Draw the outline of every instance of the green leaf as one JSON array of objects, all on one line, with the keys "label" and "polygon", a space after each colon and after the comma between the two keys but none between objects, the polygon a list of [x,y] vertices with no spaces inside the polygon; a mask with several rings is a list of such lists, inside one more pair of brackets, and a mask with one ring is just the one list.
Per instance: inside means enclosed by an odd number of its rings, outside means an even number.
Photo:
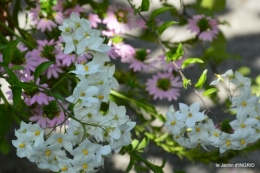
[{"label": "green leaf", "polygon": [[200,89],[203,85],[206,80],[207,76],[207,70],[208,69],[204,70],[198,81],[195,85],[195,87],[199,88]]},{"label": "green leaf", "polygon": [[211,11],[218,12],[224,10],[226,5],[226,0],[202,0],[200,5],[204,8],[205,8]]},{"label": "green leaf", "polygon": [[189,84],[191,80],[189,79],[184,78],[183,81],[183,86],[186,90],[187,88],[188,83]]},{"label": "green leaf", "polygon": [[162,7],[158,9],[157,9],[152,12],[148,21],[150,21],[154,19],[154,18],[162,13],[171,9],[174,9],[171,7]]},{"label": "green leaf", "polygon": [[197,58],[189,58],[185,60],[182,65],[182,68],[184,68],[192,64],[197,63],[203,63],[203,61],[201,59]]},{"label": "green leaf", "polygon": [[218,91],[218,89],[216,88],[211,88],[207,90],[203,93],[203,96],[207,96]]},{"label": "green leaf", "polygon": [[166,22],[165,22],[161,25],[158,27],[158,34],[160,35],[169,27],[174,24],[177,24],[179,22],[172,21],[168,21]]},{"label": "green leaf", "polygon": [[139,143],[140,142],[136,139],[134,139],[131,144],[132,146],[132,151],[134,151],[137,147]]},{"label": "green leaf", "polygon": [[22,70],[26,69],[22,66],[18,65],[15,65],[10,68],[12,70]]},{"label": "green leaf", "polygon": [[20,87],[13,86],[12,88],[11,86],[12,92],[12,94],[14,107],[16,107],[20,104],[22,92],[22,88]]},{"label": "green leaf", "polygon": [[138,146],[137,149],[138,150],[140,150],[144,148],[148,145],[149,141],[149,138],[146,136],[145,136]]},{"label": "green leaf", "polygon": [[172,60],[174,60],[174,61],[179,59],[184,53],[183,49],[182,48],[182,43],[179,43],[179,44],[175,53],[174,54],[173,53]]},{"label": "green leaf", "polygon": [[150,5],[150,1],[148,0],[142,0],[141,8],[140,12],[147,11],[149,10]]},{"label": "green leaf", "polygon": [[5,139],[3,139],[0,144],[0,150],[3,155],[5,155],[9,153],[10,147],[8,143]]},{"label": "green leaf", "polygon": [[19,80],[14,72],[7,67],[5,66],[3,66],[3,67],[8,75],[10,79],[6,81],[11,85],[12,86],[19,82]]},{"label": "green leaf", "polygon": [[249,75],[251,73],[251,69],[245,66],[241,67],[236,71],[240,72],[243,76]]},{"label": "green leaf", "polygon": [[50,65],[54,64],[54,62],[50,61],[46,61],[48,62],[44,62],[40,64],[40,65],[36,67],[34,75],[34,80],[38,80],[37,79],[40,75],[40,74],[46,70]]},{"label": "green leaf", "polygon": [[60,94],[56,93],[52,93],[53,95],[56,99],[64,101],[64,96],[63,98]]},{"label": "green leaf", "polygon": [[14,53],[16,51],[14,51],[17,45],[21,39],[17,39],[9,43],[5,49],[4,48],[3,55],[3,60],[4,64],[8,65],[11,61]]},{"label": "green leaf", "polygon": [[167,63],[171,62],[171,59],[172,55],[171,51],[167,51],[169,52],[166,52],[166,61]]},{"label": "green leaf", "polygon": [[168,137],[168,133],[166,133],[160,136],[153,141],[157,142],[161,142],[162,141]]}]

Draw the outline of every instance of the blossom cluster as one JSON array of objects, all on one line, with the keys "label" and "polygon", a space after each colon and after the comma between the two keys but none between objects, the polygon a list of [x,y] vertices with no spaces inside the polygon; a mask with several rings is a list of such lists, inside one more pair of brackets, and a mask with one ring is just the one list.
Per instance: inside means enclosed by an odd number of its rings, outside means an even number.
[{"label": "blossom cluster", "polygon": [[180,111],[174,111],[174,109],[172,105],[166,113],[167,119],[165,125],[168,130],[170,130],[173,135],[174,140],[178,142],[182,146],[189,148],[194,148],[200,146],[207,150],[206,146],[212,145],[219,148],[220,153],[233,149],[234,150],[240,150],[246,147],[247,145],[256,141],[260,138],[259,134],[260,128],[260,119],[259,114],[260,102],[259,104],[260,97],[251,93],[251,80],[248,78],[243,76],[238,72],[233,73],[233,70],[228,70],[225,74],[217,75],[218,79],[212,82],[211,85],[214,85],[221,81],[225,82],[225,79],[229,80],[226,86],[234,85],[234,89],[230,91],[231,95],[230,98],[231,105],[229,109],[236,113],[236,118],[229,123],[232,129],[231,132],[224,132],[219,125],[215,126],[212,120],[204,113],[206,111],[200,112],[200,106],[198,102],[194,103],[190,106],[182,103],[179,104]]},{"label": "blossom cluster", "polygon": [[[119,106],[108,98],[111,89],[115,88],[119,85],[117,81],[113,76],[115,69],[115,65],[109,65],[110,59],[106,53],[110,50],[109,46],[103,43],[105,39],[100,37],[101,32],[91,28],[89,21],[80,17],[73,12],[69,19],[65,19],[59,28],[62,32],[61,35],[65,43],[64,50],[64,54],[76,54],[74,62],[77,62],[77,58],[86,54],[93,59],[87,63],[83,61],[75,64],[75,69],[69,72],[76,75],[77,80],[79,81],[73,91],[72,95],[65,99],[73,105],[73,113],[63,110],[64,121],[52,125],[65,126],[65,132],[46,133],[40,122],[41,127],[37,124],[27,124],[22,121],[20,129],[16,130],[15,134],[18,139],[12,141],[17,150],[18,157],[25,157],[32,162],[35,162],[39,168],[49,169],[55,172],[66,172],[70,173],[83,172],[96,172],[100,167],[104,166],[104,158],[110,156],[113,151],[117,153],[121,150],[122,146],[125,146],[131,143],[131,137],[130,132],[134,127],[136,123],[131,121],[128,115],[126,115],[126,108],[123,106]],[[101,110],[101,103],[109,104],[108,110]]]}]

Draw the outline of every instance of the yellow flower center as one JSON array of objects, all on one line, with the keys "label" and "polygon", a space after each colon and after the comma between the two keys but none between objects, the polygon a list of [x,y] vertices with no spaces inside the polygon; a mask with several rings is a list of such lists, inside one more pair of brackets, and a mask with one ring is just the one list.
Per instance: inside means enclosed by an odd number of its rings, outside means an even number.
[{"label": "yellow flower center", "polygon": [[241,128],[245,128],[246,126],[243,122],[241,125]]},{"label": "yellow flower center", "polygon": [[86,65],[84,69],[86,70],[84,71],[89,71],[89,67],[87,66]]},{"label": "yellow flower center", "polygon": [[88,155],[88,150],[84,149],[83,152],[84,155]]},{"label": "yellow flower center", "polygon": [[19,148],[24,148],[25,146],[24,142],[23,144],[22,142],[19,146]]},{"label": "yellow flower center", "polygon": [[46,150],[45,152],[46,156],[49,156],[51,154],[50,150]]},{"label": "yellow flower center", "polygon": [[171,124],[171,125],[175,125],[176,123],[176,121],[172,121]]},{"label": "yellow flower center", "polygon": [[241,138],[240,142],[243,146],[245,143],[246,142],[242,139]]},{"label": "yellow flower center", "polygon": [[67,171],[67,167],[65,166],[61,168],[61,171]]},{"label": "yellow flower center", "polygon": [[190,113],[189,112],[188,117],[192,117],[192,114]]},{"label": "yellow flower center", "polygon": [[200,128],[196,127],[196,131],[199,132],[200,132]]},{"label": "yellow flower center", "polygon": [[231,143],[228,139],[226,142],[227,147],[228,146],[232,145],[231,144]]},{"label": "yellow flower center", "polygon": [[35,136],[37,136],[41,133],[40,132],[38,129],[35,133]]},{"label": "yellow flower center", "polygon": [[247,104],[244,100],[242,103],[242,106],[247,106]]},{"label": "yellow flower center", "polygon": [[219,137],[219,134],[216,132],[215,131],[213,135],[217,137]]},{"label": "yellow flower center", "polygon": [[62,140],[62,138],[58,138],[58,143],[62,143],[63,138]]},{"label": "yellow flower center", "polygon": [[85,171],[88,167],[88,166],[85,162],[82,166]]},{"label": "yellow flower center", "polygon": [[100,99],[104,99],[104,96],[103,95],[99,95],[98,98]]}]

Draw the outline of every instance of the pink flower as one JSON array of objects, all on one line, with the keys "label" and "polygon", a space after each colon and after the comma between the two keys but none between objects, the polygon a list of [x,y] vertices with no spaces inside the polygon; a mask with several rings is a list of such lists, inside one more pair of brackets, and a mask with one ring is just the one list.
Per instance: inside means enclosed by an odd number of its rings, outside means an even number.
[{"label": "pink flower", "polygon": [[219,32],[217,27],[218,23],[219,22],[215,19],[210,18],[212,17],[207,17],[204,15],[196,15],[192,17],[194,18],[193,19],[189,19],[188,22],[188,29],[192,32],[196,32],[198,36],[199,39],[205,41],[212,41],[214,37],[215,38],[218,33]]},{"label": "pink flower", "polygon": [[149,93],[149,95],[153,95],[153,99],[155,100],[159,98],[160,100],[166,98],[170,101],[173,100],[177,100],[178,96],[180,95],[179,93],[180,89],[178,88],[182,87],[182,83],[183,82],[179,81],[179,77],[175,77],[170,73],[159,73],[155,75],[150,79],[149,78],[146,84],[146,89]]},{"label": "pink flower", "polygon": [[125,8],[121,7],[119,8],[116,6],[109,6],[107,13],[107,16],[104,18],[103,23],[106,24],[108,29],[115,32],[115,34],[121,34],[126,32],[136,27],[136,21],[134,18],[134,14],[132,9],[130,8]]},{"label": "pink flower", "polygon": [[77,14],[79,17],[81,12],[82,13],[86,11],[84,8],[82,8],[79,4],[75,4],[77,5],[72,8],[69,8],[64,11],[63,14],[67,16],[68,16],[73,12]]},{"label": "pink flower", "polygon": [[88,19],[90,22],[91,27],[96,28],[97,28],[98,23],[101,23],[101,20],[97,14],[95,14],[89,13],[88,18]]},{"label": "pink flower", "polygon": [[155,68],[154,64],[149,62],[149,58],[148,53],[150,53],[150,50],[140,49],[141,50],[136,50],[135,53],[134,58],[131,59],[129,63],[130,63],[129,69],[130,68],[131,70],[132,68],[134,72],[143,71],[143,70],[146,71],[150,70]]},{"label": "pink flower", "polygon": [[135,54],[135,50],[131,45],[127,44],[125,44],[121,42],[121,43],[116,44],[114,45],[115,49],[114,47],[116,53],[121,57],[121,62],[129,62],[134,58]]},{"label": "pink flower", "polygon": [[41,32],[43,32],[47,30],[50,31],[52,31],[52,28],[57,27],[57,24],[53,22],[53,21],[46,18],[42,18],[42,20],[41,18],[37,24],[37,29],[41,30]]},{"label": "pink flower", "polygon": [[32,104],[37,103],[40,105],[45,104],[46,106],[49,102],[50,101],[54,100],[53,97],[51,97],[45,94],[46,93],[39,92],[33,96],[30,100],[30,105],[34,105]]}]

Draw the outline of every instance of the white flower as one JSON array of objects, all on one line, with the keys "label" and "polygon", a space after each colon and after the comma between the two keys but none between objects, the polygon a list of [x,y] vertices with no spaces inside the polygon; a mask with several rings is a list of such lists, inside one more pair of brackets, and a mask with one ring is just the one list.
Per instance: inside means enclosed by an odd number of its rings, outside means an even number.
[{"label": "white flower", "polygon": [[248,90],[250,88],[251,84],[251,80],[248,78],[241,75],[243,74],[240,74],[240,73],[236,71],[235,73],[235,77],[232,81],[231,79],[231,82],[241,89],[244,90]]},{"label": "white flower", "polygon": [[95,170],[95,168],[102,166],[100,165],[102,164],[96,161],[92,158],[83,158],[85,159],[77,160],[72,160],[71,162],[76,171],[78,171],[78,172],[82,170],[86,173],[94,173],[98,171],[99,170]]},{"label": "white flower", "polygon": [[100,147],[98,144],[95,144],[91,142],[91,141],[86,138],[86,139],[79,144],[79,146],[72,151],[70,153],[74,156],[74,160],[80,160],[84,159],[89,158],[95,159],[95,154]]},{"label": "white flower", "polygon": [[238,119],[234,120],[231,122],[230,123],[231,127],[235,130],[240,130],[242,133],[248,131],[250,133],[254,132],[253,131],[252,127],[258,123],[258,122],[259,121],[254,118],[246,118],[246,119],[242,121]]},{"label": "white flower", "polygon": [[72,160],[66,160],[58,158],[57,157],[58,162],[58,166],[60,169],[60,173],[76,173],[76,171],[74,167],[72,166],[71,161]]},{"label": "white flower", "polygon": [[91,61],[84,65],[82,64],[76,64],[75,67],[76,65],[76,70],[70,71],[70,73],[74,73],[75,74],[84,76],[86,75],[95,73],[100,71],[99,68],[100,65]]},{"label": "white flower", "polygon": [[205,119],[205,117],[203,113],[199,112],[200,106],[198,102],[194,102],[189,108],[186,104],[180,103],[179,104],[180,112],[178,112],[178,118],[183,121],[184,121],[188,128],[189,127],[193,127],[195,124],[195,122],[201,121]]},{"label": "white flower", "polygon": [[225,151],[231,149],[240,147],[239,146],[239,145],[236,141],[234,137],[234,135],[225,133],[226,132],[222,132],[220,138],[215,142],[215,146],[218,147],[219,147],[220,153],[224,153]]},{"label": "white flower", "polygon": [[209,137],[208,129],[209,131],[210,129],[211,128],[207,125],[202,123],[198,123],[200,124],[194,126],[189,134],[190,138],[190,142],[192,143],[196,142],[200,139],[204,141],[208,141]]},{"label": "white flower", "polygon": [[166,122],[165,123],[166,128],[172,132],[174,134],[180,134],[183,129],[184,131],[185,123],[182,121],[178,120],[178,113],[174,111],[174,110],[173,106],[169,106],[171,107],[169,108],[166,114],[167,118]]},{"label": "white flower", "polygon": [[233,72],[231,69],[225,72],[226,73],[219,75],[221,74],[214,74],[216,75],[218,79],[211,82],[210,85],[216,85],[221,79],[222,81],[224,77],[228,76],[230,80],[232,77],[233,79]]},{"label": "white flower", "polygon": [[240,121],[244,121],[247,117],[251,111],[254,107],[254,105],[256,97],[252,96],[251,94],[251,90],[249,87],[248,90],[243,91],[240,95],[236,96],[233,97],[231,101],[232,103],[231,107],[235,107],[232,109],[235,110],[237,113],[237,117]]},{"label": "white flower", "polygon": [[53,134],[46,140],[46,144],[48,144],[52,145],[57,144],[61,147],[64,147],[67,151],[71,151],[72,149],[72,141],[76,140],[76,137],[73,135],[57,134]]},{"label": "white flower", "polygon": [[248,131],[236,130],[234,134],[233,133],[234,143],[236,143],[236,148],[234,148],[232,149],[239,150],[240,150],[246,147],[248,143],[250,143],[254,141],[255,132],[253,131]]}]

